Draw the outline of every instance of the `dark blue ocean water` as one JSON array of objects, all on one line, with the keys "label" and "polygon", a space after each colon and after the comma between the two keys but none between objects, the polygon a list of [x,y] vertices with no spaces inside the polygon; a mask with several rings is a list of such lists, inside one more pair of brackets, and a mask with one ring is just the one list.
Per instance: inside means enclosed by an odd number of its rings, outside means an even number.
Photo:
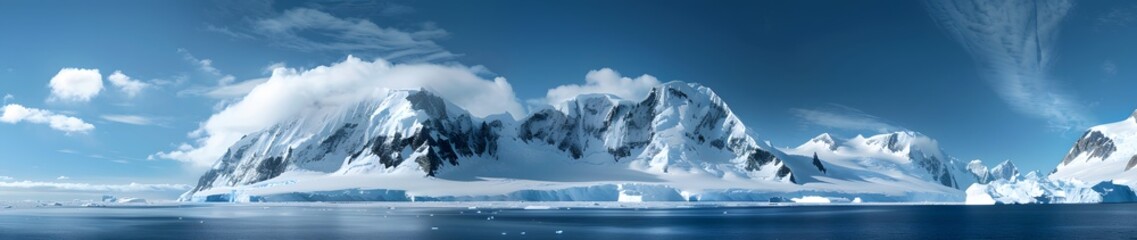
[{"label": "dark blue ocean water", "polygon": [[662,209],[555,209],[551,210],[436,208],[396,208],[360,206],[235,206],[231,205],[162,207],[74,208],[48,208],[0,209],[0,239],[491,239],[833,239],[1137,239],[1137,204],[1106,204],[1099,205],[937,206],[809,206],[725,208],[721,207]]}]

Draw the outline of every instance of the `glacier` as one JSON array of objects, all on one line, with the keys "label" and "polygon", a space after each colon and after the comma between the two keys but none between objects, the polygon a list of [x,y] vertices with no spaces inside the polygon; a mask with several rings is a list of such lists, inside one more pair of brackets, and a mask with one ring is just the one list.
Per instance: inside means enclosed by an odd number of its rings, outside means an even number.
[{"label": "glacier", "polygon": [[1104,181],[1093,184],[1075,180],[1050,179],[1036,172],[1031,172],[1024,176],[1014,176],[1008,179],[1000,179],[984,184],[975,184],[966,189],[967,197],[964,203],[972,205],[1011,204],[1045,204],[1068,203],[1116,203],[1137,201],[1137,197],[1128,186],[1116,184],[1111,181]]}]

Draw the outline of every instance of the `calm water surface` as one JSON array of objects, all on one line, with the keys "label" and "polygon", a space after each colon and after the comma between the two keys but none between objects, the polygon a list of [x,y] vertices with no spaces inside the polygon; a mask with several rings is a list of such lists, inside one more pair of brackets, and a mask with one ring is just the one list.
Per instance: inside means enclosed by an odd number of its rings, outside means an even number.
[{"label": "calm water surface", "polygon": [[626,239],[796,239],[1132,239],[1137,237],[1137,204],[1107,204],[1100,205],[948,206],[824,206],[650,209],[553,209],[549,210],[438,208],[398,208],[359,206],[244,206],[224,205],[208,206],[85,208],[46,208],[0,209],[0,239]]}]

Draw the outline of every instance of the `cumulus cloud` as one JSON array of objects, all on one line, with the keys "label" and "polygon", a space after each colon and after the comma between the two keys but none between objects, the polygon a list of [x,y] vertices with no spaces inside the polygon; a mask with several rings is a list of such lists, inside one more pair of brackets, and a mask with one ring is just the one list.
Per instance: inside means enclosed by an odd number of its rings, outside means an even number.
[{"label": "cumulus cloud", "polygon": [[0,181],[0,188],[40,189],[49,189],[73,191],[110,192],[133,192],[156,191],[184,191],[190,189],[190,186],[183,184],[143,184],[139,183],[121,184],[99,184],[77,183],[44,182],[34,181]]},{"label": "cumulus cloud", "polygon": [[105,120],[115,122],[136,125],[155,125],[156,121],[152,118],[143,116],[133,115],[102,115],[101,118]]},{"label": "cumulus cloud", "polygon": [[927,0],[927,5],[933,16],[949,34],[963,46],[975,59],[984,77],[991,82],[999,96],[1014,110],[1020,113],[1047,120],[1053,128],[1067,130],[1084,127],[1093,121],[1084,110],[1084,105],[1069,93],[1064,93],[1048,75],[1048,71],[1056,57],[1054,53],[1061,22],[1073,6],[1071,0],[1049,0],[1027,1],[1003,0]]},{"label": "cumulus cloud", "polygon": [[14,100],[16,98],[11,94],[6,94],[3,98],[3,103],[6,104],[10,101]]},{"label": "cumulus cloud", "polygon": [[93,130],[94,126],[78,118],[56,113],[46,110],[25,107],[17,104],[8,104],[3,108],[3,112],[0,116],[0,122],[14,124],[22,122],[26,122],[36,124],[46,124],[53,129],[69,133],[84,133]]},{"label": "cumulus cloud", "polygon": [[115,71],[107,78],[111,84],[130,97],[134,97],[138,94],[145,88],[150,85],[138,80],[133,79],[119,71]]},{"label": "cumulus cloud", "polygon": [[336,109],[347,104],[352,104],[372,96],[380,89],[426,89],[469,111],[472,115],[482,117],[493,114],[508,113],[517,118],[525,114],[521,105],[517,101],[511,86],[504,78],[486,79],[479,77],[469,67],[428,64],[393,64],[384,60],[366,61],[350,56],[345,60],[338,63],[306,70],[277,68],[265,82],[255,86],[248,94],[235,103],[226,106],[207,120],[191,135],[200,136],[193,144],[182,144],[176,150],[154,154],[150,157],[183,161],[194,166],[205,167],[213,163],[234,143],[242,136],[271,126],[304,113],[326,109]]},{"label": "cumulus cloud", "polygon": [[874,131],[880,133],[885,133],[905,130],[905,128],[894,125],[880,118],[866,113],[858,109],[834,104],[825,108],[811,109],[791,109],[791,113],[805,122],[805,123],[829,128],[856,131]]},{"label": "cumulus cloud", "polygon": [[98,95],[102,91],[103,87],[102,76],[98,69],[63,68],[50,80],[49,85],[51,89],[51,95],[50,100],[72,101],[79,102],[86,102]]},{"label": "cumulus cloud", "polygon": [[7,176],[0,176],[0,181],[9,181],[14,179],[14,178]]},{"label": "cumulus cloud", "polygon": [[305,51],[374,52],[386,59],[407,62],[427,62],[436,60],[453,58],[457,56],[438,45],[433,41],[448,36],[447,32],[430,24],[423,24],[420,30],[406,31],[394,28],[382,27],[367,19],[341,18],[317,9],[307,8],[296,8],[254,20],[250,31],[255,35],[284,47]]},{"label": "cumulus cloud", "polygon": [[66,176],[60,176],[55,179],[57,180],[69,180],[70,178]]},{"label": "cumulus cloud", "polygon": [[661,84],[655,77],[646,74],[635,78],[624,77],[616,71],[609,68],[604,68],[599,70],[593,70],[587,73],[585,77],[586,84],[582,85],[564,85],[548,90],[546,98],[547,103],[552,104],[556,104],[581,94],[594,93],[602,93],[611,94],[624,99],[639,100],[646,97],[652,88]]}]

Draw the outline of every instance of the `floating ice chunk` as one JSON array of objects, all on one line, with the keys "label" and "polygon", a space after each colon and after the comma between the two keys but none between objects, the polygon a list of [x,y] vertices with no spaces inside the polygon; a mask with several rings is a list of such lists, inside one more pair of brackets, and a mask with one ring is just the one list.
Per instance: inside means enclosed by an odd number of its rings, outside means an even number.
[{"label": "floating ice chunk", "polygon": [[550,206],[546,206],[530,205],[532,206],[527,206],[522,209],[529,210],[548,210],[553,208]]},{"label": "floating ice chunk", "polygon": [[437,230],[440,228],[436,227],[431,227],[431,230]]},{"label": "floating ice chunk", "polygon": [[826,204],[831,203],[831,199],[819,196],[804,196],[801,198],[791,198],[792,201],[796,203],[817,204]]},{"label": "floating ice chunk", "polygon": [[559,230],[555,231],[555,234],[563,234],[564,231],[562,230]]}]

